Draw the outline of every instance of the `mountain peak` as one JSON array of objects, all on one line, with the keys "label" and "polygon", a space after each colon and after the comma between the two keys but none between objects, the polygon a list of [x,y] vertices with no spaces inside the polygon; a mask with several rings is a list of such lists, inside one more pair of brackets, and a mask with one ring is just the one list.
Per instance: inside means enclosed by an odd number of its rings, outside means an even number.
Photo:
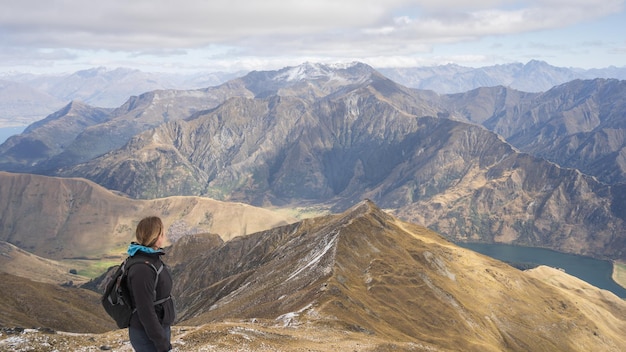
[{"label": "mountain peak", "polygon": [[313,80],[323,78],[333,79],[338,77],[338,71],[343,70],[349,70],[355,68],[361,68],[368,65],[357,62],[338,64],[328,64],[306,62],[298,66],[288,67],[278,71],[278,73],[274,78],[275,80],[292,81]]},{"label": "mountain peak", "polygon": [[318,97],[327,95],[346,86],[368,82],[376,72],[373,68],[365,64],[357,62],[341,64],[327,64],[306,62],[300,65],[288,67],[273,71],[252,71],[240,79],[247,89],[254,93],[255,97],[262,98],[273,95],[297,95],[301,97]]},{"label": "mountain peak", "polygon": [[[230,240],[217,248],[205,252],[174,268],[178,284],[178,306],[183,325],[194,325],[225,320],[257,319],[284,326],[316,326],[363,333],[367,336],[402,343],[414,343],[445,350],[581,350],[599,344],[605,344],[601,349],[619,340],[602,342],[602,336],[615,336],[613,327],[597,325],[593,316],[576,300],[584,298],[560,292],[558,288],[541,280],[541,276],[531,275],[490,258],[456,246],[424,227],[400,221],[380,209],[370,201],[365,199],[341,214],[308,219],[297,223]],[[600,302],[594,309],[608,312],[611,308],[626,313],[626,306],[618,303],[615,307]],[[626,327],[622,319],[614,325],[620,329]],[[192,268],[205,268],[201,272]]]}]

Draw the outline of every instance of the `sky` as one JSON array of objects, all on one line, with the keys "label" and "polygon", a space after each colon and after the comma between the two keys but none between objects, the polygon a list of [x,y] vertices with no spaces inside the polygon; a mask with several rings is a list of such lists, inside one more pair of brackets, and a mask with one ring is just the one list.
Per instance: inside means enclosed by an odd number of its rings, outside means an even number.
[{"label": "sky", "polygon": [[473,67],[541,60],[558,67],[597,68],[626,66],[626,0],[377,0],[136,0],[0,0],[0,72],[65,73],[95,67],[127,67],[149,72],[166,72],[181,73],[278,69],[307,62],[340,63],[359,61],[378,68],[431,66],[450,64]]}]

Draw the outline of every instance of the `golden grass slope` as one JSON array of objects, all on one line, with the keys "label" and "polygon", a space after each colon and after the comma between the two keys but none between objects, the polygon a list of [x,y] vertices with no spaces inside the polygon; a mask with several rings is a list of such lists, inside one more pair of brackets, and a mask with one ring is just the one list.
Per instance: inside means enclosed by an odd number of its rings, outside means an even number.
[{"label": "golden grass slope", "polygon": [[[188,244],[202,243],[207,252],[194,259],[194,278],[207,282],[179,293],[197,301],[206,301],[201,310],[185,312],[188,319],[173,328],[173,345],[180,351],[511,351],[623,351],[626,344],[626,303],[608,291],[598,289],[559,270],[543,267],[528,271],[521,271],[499,261],[457,246],[424,227],[400,221],[377,209],[371,202],[364,202],[341,214],[305,220],[299,223],[238,238],[221,244],[214,236],[202,236]],[[106,345],[115,351],[131,351],[124,331],[116,331],[103,334],[25,334],[21,340],[0,336],[0,348],[29,350],[35,343],[39,351],[53,351],[48,346],[69,346],[67,350],[84,350]],[[202,276],[210,269],[225,276],[210,283],[212,275]],[[210,286],[218,295],[213,297],[202,292]]]},{"label": "golden grass slope", "polygon": [[5,273],[0,273],[0,321],[0,327],[13,327],[17,326],[26,328],[43,327],[59,330],[78,332],[104,332],[115,328],[115,324],[106,314],[100,304],[100,295],[88,290],[32,281],[28,279]]},{"label": "golden grass slope", "polygon": [[100,258],[107,255],[117,256],[124,252],[126,246],[134,237],[134,230],[137,223],[143,216],[154,215],[162,217],[169,237],[176,238],[190,233],[201,232],[217,233],[224,239],[255,232],[295,221],[292,217],[267,210],[239,203],[226,203],[207,198],[193,197],[173,197],[150,200],[136,200],[121,196],[83,179],[58,178],[35,175],[0,172],[0,241],[6,241],[37,255],[51,259],[74,258]]},{"label": "golden grass slope", "polygon": [[[550,278],[540,271],[524,272],[491,258],[457,246],[424,227],[400,221],[377,208],[372,202],[364,201],[342,214],[310,219],[291,225],[237,238],[205,253],[188,267],[177,266],[178,292],[183,325],[205,325],[209,331],[224,321],[242,321],[242,330],[249,329],[254,322],[269,321],[276,325],[295,329],[331,331],[350,335],[372,350],[496,351],[622,351],[626,343],[626,303],[609,292],[600,290],[557,270],[549,270]],[[285,345],[292,346],[296,333],[285,332]],[[267,341],[261,332],[255,332],[259,341]],[[203,267],[189,276],[189,269]],[[318,350],[333,350],[329,345]]]},{"label": "golden grass slope", "polygon": [[352,221],[349,234],[344,234],[338,243],[334,273],[326,288],[335,294],[321,302],[316,309],[321,315],[335,317],[345,329],[367,332],[389,340],[420,343],[437,349],[458,351],[621,351],[626,344],[626,303],[609,292],[600,290],[557,270],[550,271],[554,278],[548,282],[543,275],[523,272],[496,260],[456,246],[423,227],[394,220],[375,221],[383,216],[374,212],[375,217],[361,217]]},{"label": "golden grass slope", "polygon": [[67,263],[61,262],[40,257],[22,250],[17,247],[6,242],[0,241],[0,272],[6,273],[22,277],[26,277],[34,281],[53,284],[62,284],[72,282],[75,286],[86,282],[87,278],[77,275],[71,274],[70,271],[74,267]]}]

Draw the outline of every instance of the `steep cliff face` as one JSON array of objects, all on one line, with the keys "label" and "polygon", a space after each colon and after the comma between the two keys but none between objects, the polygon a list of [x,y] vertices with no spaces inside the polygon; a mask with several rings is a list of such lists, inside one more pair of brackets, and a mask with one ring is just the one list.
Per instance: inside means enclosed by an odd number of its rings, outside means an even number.
[{"label": "steep cliff face", "polygon": [[[292,225],[234,239],[176,265],[174,271],[177,281],[175,290],[182,324],[200,324],[229,320],[268,320],[293,327],[326,327],[365,334],[380,339],[403,343],[413,343],[445,350],[487,351],[516,350],[617,350],[624,340],[618,332],[626,327],[622,312],[626,314],[626,305],[619,298],[607,296],[593,301],[594,309],[559,289],[559,285],[578,285],[561,271],[550,272],[553,284],[544,281],[544,275],[530,274],[456,246],[423,227],[403,222],[383,212],[370,202],[365,200],[339,215],[309,219]],[[592,309],[614,312],[606,319],[598,319]]]},{"label": "steep cliff face", "polygon": [[466,93],[447,96],[442,98],[451,104],[456,117],[480,124],[504,137],[508,142],[523,151],[557,163],[562,166],[578,169],[585,173],[596,176],[600,180],[609,184],[622,183],[626,181],[624,158],[626,145],[624,112],[626,111],[626,82],[613,79],[597,79],[593,80],[576,80],[553,88],[543,93],[532,94],[513,91],[502,87],[480,88]]}]

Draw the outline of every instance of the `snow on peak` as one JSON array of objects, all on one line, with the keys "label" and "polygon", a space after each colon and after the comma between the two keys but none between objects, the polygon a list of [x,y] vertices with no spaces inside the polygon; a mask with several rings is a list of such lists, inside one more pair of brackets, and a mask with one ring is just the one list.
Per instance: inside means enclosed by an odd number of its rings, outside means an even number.
[{"label": "snow on peak", "polygon": [[298,81],[323,78],[334,79],[338,79],[337,70],[349,68],[358,64],[357,62],[348,63],[326,64],[305,62],[301,65],[282,69],[276,77],[275,75],[275,80],[292,81]]}]

